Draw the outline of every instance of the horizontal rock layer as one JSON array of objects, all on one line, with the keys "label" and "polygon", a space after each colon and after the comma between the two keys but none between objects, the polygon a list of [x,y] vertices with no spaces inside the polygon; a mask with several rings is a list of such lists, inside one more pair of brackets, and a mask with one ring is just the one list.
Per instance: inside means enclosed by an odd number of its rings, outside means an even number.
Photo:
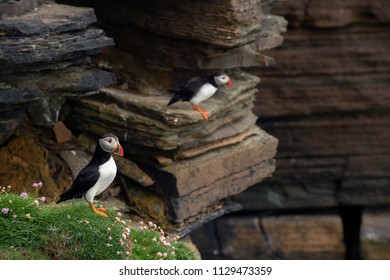
[{"label": "horizontal rock layer", "polygon": [[23,0],[15,1],[7,0],[4,0],[0,1],[0,19],[4,16],[19,16],[24,14],[39,7],[43,2],[43,0]]},{"label": "horizontal rock layer", "polygon": [[[0,103],[2,107],[0,111],[1,120],[0,125],[0,144],[5,142],[9,138],[24,116],[27,109],[32,121],[41,126],[51,127],[58,119],[60,108],[66,100],[66,96],[93,92],[105,85],[117,82],[115,76],[111,73],[92,68],[85,64],[91,56],[100,52],[102,48],[113,44],[113,40],[104,36],[103,31],[90,26],[97,20],[92,8],[81,8],[55,4],[35,5],[37,1],[29,1],[33,9],[14,14],[8,13],[3,15],[0,19]],[[16,5],[27,5],[27,1],[22,1]],[[5,8],[2,3],[1,8]]]},{"label": "horizontal rock layer", "polygon": [[93,9],[89,8],[80,9],[80,8],[64,5],[53,5],[49,4],[40,6],[33,11],[16,17],[12,16],[4,16],[0,21],[0,31],[3,36],[22,36],[38,34],[42,36],[47,34],[60,33],[71,31],[84,29],[91,24],[97,21]]},{"label": "horizontal rock layer", "polygon": [[119,49],[132,54],[138,58],[150,68],[159,69],[160,67],[192,69],[224,69],[262,65],[269,65],[274,62],[272,58],[261,54],[262,50],[276,47],[282,43],[281,32],[285,31],[286,21],[282,18],[269,13],[269,8],[275,1],[252,0],[248,1],[235,0],[225,1],[185,1],[173,0],[162,2],[153,0],[134,3],[130,5],[125,1],[118,1],[115,7],[105,0],[95,1],[86,0],[82,1],[62,0],[60,2],[93,7],[101,23],[108,35],[114,38]]},{"label": "horizontal rock layer", "polygon": [[[336,1],[332,7],[324,8],[320,1],[297,1],[286,6],[280,6],[279,12],[296,20],[295,25],[298,29],[292,29],[286,34],[283,48],[267,52],[278,60],[278,66],[267,69],[258,69],[253,72],[263,76],[254,110],[255,114],[262,117],[260,124],[264,129],[277,136],[281,144],[278,150],[278,170],[266,188],[260,186],[238,200],[242,203],[247,200],[247,206],[251,209],[277,208],[330,207],[340,203],[371,206],[386,204],[390,203],[389,180],[390,151],[387,144],[390,139],[390,114],[389,83],[390,63],[388,53],[390,45],[390,29],[385,23],[390,21],[387,10],[381,11],[378,7],[387,5],[387,1],[369,1],[351,0],[340,3]],[[261,197],[261,205],[252,199],[255,193]],[[334,11],[338,7],[340,15]],[[303,28],[308,25],[316,28]],[[330,30],[326,27],[339,27]],[[287,9],[291,4],[295,8]]]},{"label": "horizontal rock layer", "polygon": [[[340,217],[335,214],[326,214],[318,215],[311,214],[307,215],[263,216],[248,215],[244,217],[235,215],[226,216],[190,234],[193,241],[202,253],[202,259],[295,259],[299,260],[306,259],[342,259],[345,253],[342,234],[342,223]],[[364,259],[389,259],[390,255],[389,244],[389,230],[387,220],[389,216],[389,211],[364,212],[361,231],[362,247],[362,255]],[[217,235],[220,239],[216,240]]]},{"label": "horizontal rock layer", "polygon": [[[157,34],[173,38],[179,38],[203,42],[221,47],[232,47],[248,43],[258,38],[267,36],[269,31],[261,22],[267,19],[269,8],[274,1],[250,0],[252,1],[238,0],[234,0],[198,1],[197,3],[187,0],[184,1],[172,0],[161,2],[157,0],[150,0],[134,3],[129,6],[127,1],[117,1],[117,5],[113,6],[106,0],[91,1],[86,0],[81,2],[86,6],[94,7],[98,17],[102,20],[111,23],[124,26],[128,25]],[[75,2],[69,1],[61,1],[67,3],[80,4],[80,1]],[[160,24],[155,24],[157,20]]]},{"label": "horizontal rock layer", "polygon": [[389,22],[390,18],[390,3],[386,0],[375,0],[371,1],[361,0],[348,0],[342,1],[332,0],[325,2],[318,0],[313,1],[309,0],[300,0],[296,1],[290,1],[277,6],[276,14],[283,15],[288,19],[291,26],[298,27],[302,25],[309,25],[321,28],[325,28],[344,27],[353,23],[366,23],[385,22]]},{"label": "horizontal rock layer", "polygon": [[[335,215],[316,216],[314,215],[295,215],[276,217],[259,217],[250,215],[245,217],[234,216],[222,218],[202,230],[195,231],[192,235],[192,239],[202,253],[202,259],[320,259],[342,259],[344,254],[344,248],[342,240],[342,227],[340,218]],[[219,243],[214,243],[210,242],[213,236],[220,236]]]},{"label": "horizontal rock layer", "polygon": [[[77,106],[72,109],[72,113],[69,117],[69,121],[74,128],[91,132],[98,135],[109,126],[118,136],[133,144],[140,145],[167,151],[177,149],[190,149],[195,145],[206,144],[241,133],[255,123],[256,119],[250,112],[252,105],[252,99],[256,91],[254,87],[260,81],[257,77],[241,73],[234,81],[235,86],[232,90],[220,89],[215,97],[202,104],[202,108],[208,112],[211,121],[203,122],[203,118],[199,112],[193,110],[188,102],[178,103],[167,108],[171,95],[166,92],[158,96],[154,95],[141,94],[131,90],[123,90],[111,87],[102,89],[102,94],[97,97],[83,99]],[[75,122],[76,119],[84,121]]]}]

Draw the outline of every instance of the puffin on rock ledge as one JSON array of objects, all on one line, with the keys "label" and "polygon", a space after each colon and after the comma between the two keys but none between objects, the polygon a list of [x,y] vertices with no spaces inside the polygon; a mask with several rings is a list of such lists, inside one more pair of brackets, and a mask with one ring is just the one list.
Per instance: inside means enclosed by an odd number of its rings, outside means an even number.
[{"label": "puffin on rock ledge", "polygon": [[206,112],[198,106],[198,104],[208,99],[215,94],[219,86],[226,85],[232,88],[232,81],[228,75],[224,73],[218,73],[218,74],[207,76],[201,76],[193,78],[185,82],[178,88],[168,89],[175,94],[174,95],[166,106],[169,106],[179,101],[187,101],[191,103],[194,110],[196,110],[200,112],[205,120],[208,120],[208,116]]},{"label": "puffin on rock ledge", "polygon": [[67,191],[60,195],[60,199],[56,202],[59,203],[71,199],[84,197],[94,212],[104,217],[108,217],[108,215],[102,211],[106,208],[96,208],[93,203],[94,197],[98,195],[108,188],[116,176],[117,168],[114,160],[112,156],[112,153],[123,156],[124,152],[117,136],[110,134],[105,134],[98,142],[94,154],[89,164],[80,171],[70,188]]}]

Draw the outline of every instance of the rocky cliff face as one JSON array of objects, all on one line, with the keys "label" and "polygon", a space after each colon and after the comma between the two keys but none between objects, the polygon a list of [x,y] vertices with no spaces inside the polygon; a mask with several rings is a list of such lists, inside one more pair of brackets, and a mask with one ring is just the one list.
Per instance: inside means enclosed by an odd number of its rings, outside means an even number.
[{"label": "rocky cliff face", "polygon": [[[116,47],[106,51],[96,62],[104,67],[109,67],[117,76],[122,86],[106,87],[98,97],[85,98],[73,104],[65,120],[67,125],[75,130],[97,135],[109,130],[117,134],[125,147],[127,155],[140,169],[144,174],[139,178],[120,171],[123,176],[122,185],[131,204],[174,231],[184,235],[207,221],[240,208],[239,204],[231,202],[227,199],[269,176],[275,168],[273,157],[276,152],[277,140],[256,126],[256,118],[251,111],[259,78],[241,71],[240,67],[271,64],[274,60],[259,53],[259,51],[277,46],[282,42],[281,32],[285,30],[285,20],[268,12],[272,2],[254,1],[222,1],[186,1],[171,0],[163,2],[154,0],[138,2],[130,4],[126,1],[118,1],[114,6],[108,1],[63,1],[70,4],[94,7],[100,24],[108,35],[115,39]],[[167,108],[171,96],[166,89],[175,86],[181,81],[197,75],[216,72],[227,69],[234,85],[232,90],[222,89],[209,101],[204,103],[204,109],[209,113],[209,119],[206,123],[200,114],[192,110],[187,102]],[[143,184],[137,179],[148,177],[153,181],[150,185]]]},{"label": "rocky cliff face", "polygon": [[390,181],[388,180],[390,157],[387,143],[390,137],[389,124],[389,102],[388,93],[390,86],[388,75],[390,71],[388,51],[390,42],[389,27],[385,24],[390,22],[390,13],[386,12],[387,1],[351,1],[341,3],[335,1],[329,9],[320,4],[320,1],[311,1],[307,7],[303,1],[299,4],[281,6],[278,12],[290,18],[292,26],[300,26],[300,28],[292,28],[286,35],[283,48],[268,52],[280,61],[278,66],[269,70],[261,69],[265,80],[259,88],[261,94],[256,102],[255,113],[263,117],[260,122],[262,126],[282,140],[279,149],[278,171],[274,183],[278,185],[283,182],[284,187],[278,191],[270,180],[269,189],[278,199],[273,202],[269,200],[263,205],[267,208],[279,207],[334,206],[340,203],[355,205],[381,205],[390,203],[388,188]]},{"label": "rocky cliff face", "polygon": [[[345,217],[343,209],[349,207],[359,215],[362,206],[369,207],[388,206],[390,201],[389,190],[390,155],[388,144],[390,133],[389,95],[390,87],[389,73],[390,27],[389,2],[352,0],[344,1],[302,1],[286,1],[278,4],[272,12],[285,17],[289,20],[289,27],[281,47],[265,52],[277,61],[277,65],[266,68],[253,68],[250,72],[262,76],[262,83],[258,85],[259,93],[255,103],[254,111],[259,117],[259,125],[279,139],[276,170],[272,178],[236,197],[246,210],[242,228],[235,223],[238,217],[226,218],[217,223],[216,235],[233,226],[231,239],[224,239],[222,248],[216,247],[217,257],[243,258],[244,250],[239,247],[244,238],[259,240],[257,250],[251,251],[249,256],[255,258],[343,258],[346,254],[342,238],[347,238],[347,242],[359,238],[359,224],[356,228],[347,222],[355,219],[352,214]],[[365,246],[370,243],[387,248],[386,241],[389,232],[378,230],[376,234],[374,228],[386,223],[386,213],[363,214],[362,229],[362,254],[364,258],[390,258],[388,249],[376,250],[375,245]],[[338,205],[344,205],[340,212],[346,221],[346,236],[342,236],[343,220],[338,215]],[[371,239],[364,233],[368,224],[375,224],[371,233],[379,237]],[[293,216],[267,217],[267,213],[289,214]],[[213,236],[212,226],[208,226],[206,235]],[[355,236],[348,235],[348,228],[355,232]],[[301,223],[305,231],[294,227]],[[296,213],[307,215],[298,219]],[[208,256],[213,257],[209,250]]]},{"label": "rocky cliff face", "polygon": [[[26,13],[9,14],[9,6],[0,21],[0,35],[5,39],[0,42],[0,59],[3,63],[0,69],[4,74],[2,81],[4,115],[8,117],[1,143],[5,143],[27,111],[29,120],[36,126],[51,128],[55,123],[54,132],[63,131],[69,136],[61,121],[77,136],[77,140],[90,150],[99,135],[111,132],[118,135],[125,150],[126,157],[118,160],[119,174],[117,182],[121,187],[124,199],[140,213],[154,220],[169,231],[184,235],[205,222],[240,208],[240,204],[231,202],[228,198],[271,175],[275,168],[274,158],[278,141],[256,125],[257,117],[251,112],[259,78],[241,71],[241,67],[273,64],[273,59],[259,52],[282,44],[281,32],[285,31],[286,22],[283,18],[269,13],[270,7],[275,1],[218,1],[159,1],[151,0],[138,2],[118,1],[114,5],[109,1],[87,1],[60,1],[67,4],[81,5],[85,8],[56,4],[44,4]],[[218,72],[225,69],[233,79],[233,90],[221,90],[203,106],[210,118],[207,122],[185,102],[171,107],[166,106],[171,96],[166,89],[196,75]],[[74,175],[79,167],[76,162],[89,157],[82,156],[82,149],[65,143],[59,147],[61,158],[70,164]],[[92,25],[96,20],[92,7],[97,15],[99,27],[111,38],[105,37],[103,32]],[[113,44],[114,39],[116,47],[106,48],[99,57],[92,57],[105,47]]]},{"label": "rocky cliff face", "polygon": [[[92,26],[96,19],[92,9],[73,7],[55,4],[47,4],[39,5],[39,2],[31,2],[33,10],[23,13],[26,9],[27,1],[1,4],[0,9],[2,16],[0,20],[0,102],[1,106],[0,113],[1,117],[0,128],[0,144],[4,143],[13,132],[28,111],[30,118],[36,125],[50,127],[58,121],[59,111],[67,96],[92,93],[102,86],[115,83],[116,79],[112,73],[99,70],[89,67],[85,64],[91,56],[100,52],[102,48],[113,44],[113,40],[103,35],[103,31]],[[19,9],[11,9],[9,5],[19,7]]]}]

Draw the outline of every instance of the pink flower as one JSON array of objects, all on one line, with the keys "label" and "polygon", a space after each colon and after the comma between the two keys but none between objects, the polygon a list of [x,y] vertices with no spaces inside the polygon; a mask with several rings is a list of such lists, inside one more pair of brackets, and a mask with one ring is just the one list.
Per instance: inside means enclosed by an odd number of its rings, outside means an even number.
[{"label": "pink flower", "polygon": [[28,196],[29,195],[25,192],[22,192],[20,195],[21,198],[27,198]]},{"label": "pink flower", "polygon": [[11,217],[14,219],[18,218],[17,217],[17,215],[15,214]]},{"label": "pink flower", "polygon": [[9,208],[2,208],[1,212],[4,214],[8,214],[9,210]]},{"label": "pink flower", "polygon": [[40,182],[34,182],[32,185],[32,187],[37,188],[39,188],[43,186],[43,184],[40,180]]},{"label": "pink flower", "polygon": [[179,236],[175,236],[171,239],[175,242],[181,238]]},{"label": "pink flower", "polygon": [[39,199],[43,202],[47,201],[46,200],[46,197],[44,196]]},{"label": "pink flower", "polygon": [[39,206],[39,201],[38,200],[34,200],[33,204],[36,206]]}]

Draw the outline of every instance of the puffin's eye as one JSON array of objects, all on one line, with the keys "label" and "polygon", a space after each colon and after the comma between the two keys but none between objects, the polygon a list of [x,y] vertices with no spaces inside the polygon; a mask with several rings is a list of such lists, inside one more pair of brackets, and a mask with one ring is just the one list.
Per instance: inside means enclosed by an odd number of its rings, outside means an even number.
[{"label": "puffin's eye", "polygon": [[108,142],[111,143],[112,143],[112,139],[109,139]]}]

